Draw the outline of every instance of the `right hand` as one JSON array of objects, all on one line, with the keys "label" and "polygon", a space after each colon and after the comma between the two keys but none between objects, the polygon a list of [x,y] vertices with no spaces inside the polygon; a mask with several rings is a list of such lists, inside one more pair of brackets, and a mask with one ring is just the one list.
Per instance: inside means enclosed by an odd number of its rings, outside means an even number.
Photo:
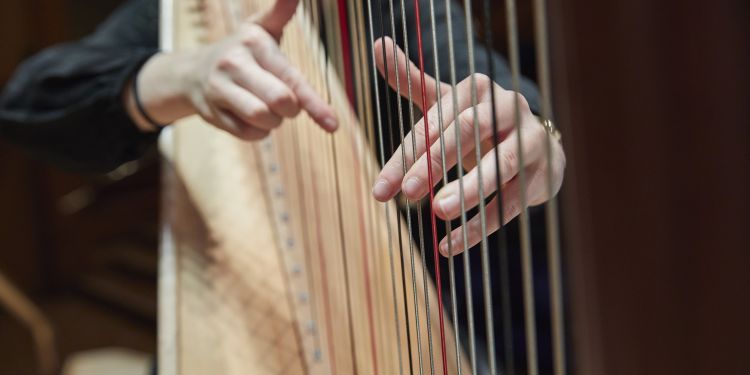
[{"label": "right hand", "polygon": [[312,119],[329,133],[337,129],[338,124],[333,110],[310,85],[302,75],[287,59],[278,46],[284,27],[294,14],[299,0],[277,0],[273,7],[266,13],[242,23],[232,35],[184,56],[183,60],[187,67],[185,71],[182,91],[195,113],[200,115],[208,122],[242,139],[257,140],[265,137],[286,118],[294,117],[303,109]]}]

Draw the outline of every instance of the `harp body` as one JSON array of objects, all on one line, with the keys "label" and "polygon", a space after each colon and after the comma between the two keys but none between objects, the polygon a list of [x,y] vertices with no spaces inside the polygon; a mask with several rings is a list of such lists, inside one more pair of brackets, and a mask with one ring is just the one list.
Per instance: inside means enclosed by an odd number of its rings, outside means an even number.
[{"label": "harp body", "polygon": [[[359,216],[364,205],[375,205],[369,195],[378,164],[331,65],[326,63],[317,35],[300,8],[286,28],[280,47],[323,96],[327,90],[342,127],[332,136],[322,131],[304,114],[286,123],[266,140],[256,143],[243,142],[206,124],[196,117],[182,120],[161,139],[161,150],[165,157],[164,198],[164,235],[161,248],[159,374],[303,374],[399,373],[398,349],[407,367],[406,333],[401,329],[401,346],[396,338],[387,233],[381,203],[372,215]],[[232,28],[219,1],[207,1],[204,17],[219,21],[196,28],[199,17],[189,1],[162,1],[162,44],[168,49],[183,50],[225,35]],[[415,258],[416,299],[424,320],[424,285],[430,289],[433,346],[439,344],[437,296],[430,277],[425,282],[420,259]],[[406,311],[400,302],[396,307],[401,318],[408,313],[413,323],[413,291],[398,290],[397,301],[408,301]],[[264,9],[265,1],[230,2],[249,14]],[[445,321],[447,347],[456,348],[450,324]],[[428,347],[428,335],[424,321],[420,325],[422,345]],[[451,372],[457,371],[453,348],[447,359]],[[335,142],[338,158],[333,171],[331,142]],[[347,189],[337,192],[334,173]],[[401,261],[394,262],[396,276],[401,274]],[[437,366],[441,361],[439,349],[432,358]],[[417,340],[411,339],[412,353],[417,353]],[[337,222],[337,207],[341,207],[343,221]],[[427,350],[422,350],[425,367],[429,361]],[[406,263],[407,275],[412,271],[407,258]]]}]

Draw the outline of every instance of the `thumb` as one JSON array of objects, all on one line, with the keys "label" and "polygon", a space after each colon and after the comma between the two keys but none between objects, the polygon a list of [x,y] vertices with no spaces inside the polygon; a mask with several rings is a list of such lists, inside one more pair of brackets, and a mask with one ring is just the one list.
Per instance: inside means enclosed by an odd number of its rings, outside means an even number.
[{"label": "thumb", "polygon": [[299,2],[299,0],[277,0],[270,9],[263,13],[255,19],[255,23],[262,27],[278,41],[281,37],[285,26],[295,13]]},{"label": "thumb", "polygon": [[[430,75],[425,72],[426,106],[428,108],[423,108],[423,104],[420,96],[421,84],[421,72],[419,68],[409,60],[401,48],[389,37],[384,37],[375,41],[373,46],[376,57],[375,58],[377,67],[382,76],[387,77],[388,83],[394,90],[398,88],[401,94],[404,98],[411,99],[420,109],[423,113],[434,105],[441,96],[449,90],[449,86],[441,82],[439,92],[436,86],[436,80]],[[406,75],[408,72],[411,83],[412,98],[408,98],[409,90],[408,82]],[[394,52],[396,55],[397,66],[394,67]],[[397,83],[396,72],[398,72],[398,81]]]}]

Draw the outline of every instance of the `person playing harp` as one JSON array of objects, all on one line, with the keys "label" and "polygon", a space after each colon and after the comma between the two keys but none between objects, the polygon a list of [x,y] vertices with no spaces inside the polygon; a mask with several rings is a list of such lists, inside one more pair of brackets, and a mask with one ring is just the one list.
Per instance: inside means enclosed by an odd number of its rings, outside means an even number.
[{"label": "person playing harp", "polygon": [[[278,46],[285,26],[298,8],[298,0],[277,0],[266,13],[255,15],[238,26],[235,32],[217,41],[189,51],[161,52],[158,48],[158,0],[131,0],[114,13],[96,32],[80,41],[50,48],[29,59],[19,69],[0,98],[0,136],[24,147],[33,153],[69,169],[92,172],[107,171],[138,157],[155,141],[161,129],[182,118],[197,114],[214,126],[246,141],[261,140],[284,122],[304,111],[324,130],[334,132],[339,125],[333,109],[286,58]],[[463,79],[456,86],[458,108],[452,111],[453,93],[450,85],[425,77],[426,100],[411,101],[428,119],[437,117],[438,101],[443,103],[446,169],[462,162],[456,155],[460,143],[466,156],[474,150],[474,112],[478,120],[484,157],[467,172],[464,180],[466,209],[479,205],[479,171],[486,177],[482,181],[485,197],[502,185],[503,213],[501,218],[496,198],[487,207],[486,231],[492,232],[518,215],[524,209],[519,192],[526,191],[526,202],[531,205],[542,204],[558,191],[562,182],[565,158],[561,143],[553,142],[551,159],[546,158],[546,129],[536,115],[539,111],[538,93],[532,82],[523,78],[518,93],[504,89],[512,86],[510,68],[503,58],[477,43],[476,55],[492,54],[494,83],[485,73],[470,77],[467,49],[469,41],[465,33],[455,33],[450,41],[455,45],[456,76]],[[428,170],[441,174],[439,128],[431,125],[428,136],[433,160],[428,160],[423,118],[413,125],[417,147],[412,150],[411,136],[406,136],[401,147],[407,151],[405,161],[398,150],[384,163],[371,191],[375,200],[388,201],[400,192],[411,201],[420,200],[429,193]],[[406,56],[387,31],[375,28],[372,45],[378,70],[396,90],[408,99],[407,75],[415,85],[421,80],[421,71],[411,62],[416,56]],[[462,215],[457,180],[442,187],[435,197],[434,211],[442,220],[454,219]],[[438,61],[448,61],[445,8],[436,7]],[[413,10],[408,6],[404,16],[395,15],[396,25],[407,24],[407,43],[417,45]],[[466,227],[468,247],[477,244],[483,237],[478,216],[469,220]],[[465,18],[457,8],[449,16],[455,30],[466,30]],[[452,254],[464,251],[461,228],[453,229]],[[522,137],[519,143],[514,113],[515,103],[519,102]],[[490,73],[487,60],[479,58],[473,64],[477,72]],[[498,150],[502,180],[498,184],[493,150]],[[519,186],[517,175],[522,168],[527,172],[526,187]],[[427,52],[424,70],[435,71],[435,62]],[[475,81],[478,101],[475,107],[470,99]],[[445,256],[449,252],[446,238],[438,247]],[[547,189],[546,177],[551,168],[553,190]],[[430,25],[424,24],[423,33],[428,34]],[[388,3],[380,1],[383,14]],[[492,125],[496,113],[497,133]],[[518,166],[519,157],[525,161],[523,167]],[[403,163],[412,166],[404,173]],[[455,129],[462,137],[457,143]]]},{"label": "person playing harp", "polygon": [[[233,35],[191,52],[166,53],[158,51],[158,0],[131,0],[117,11],[91,35],[79,41],[47,49],[25,62],[6,87],[0,102],[0,127],[3,137],[61,166],[76,170],[102,172],[138,157],[153,143],[160,128],[186,116],[198,114],[211,124],[242,139],[257,140],[266,136],[286,118],[296,116],[303,109],[324,129],[335,132],[337,122],[333,110],[306,82],[296,69],[286,61],[277,44],[286,22],[294,15],[298,0],[280,0],[266,13],[244,23]],[[547,166],[544,157],[544,128],[535,115],[538,111],[538,93],[532,82],[524,78],[521,85],[522,126],[528,129],[522,139],[528,173],[527,199],[530,205],[541,204],[549,198],[542,180],[547,168],[553,168],[555,192],[561,186],[565,161],[561,144],[554,145],[553,166]],[[496,107],[501,135],[500,151],[503,173],[505,209],[504,223],[519,215],[518,187],[512,181],[518,170],[512,111],[515,95],[502,87],[510,87],[510,71],[504,59],[493,52],[496,71]],[[428,194],[427,167],[423,137],[417,136],[417,161],[404,176],[398,151],[385,165],[373,189],[374,198],[384,202],[402,191],[408,198],[416,200]],[[459,97],[463,98],[457,120],[446,110],[446,155],[456,155],[452,126],[460,126],[467,136],[465,152],[471,151],[472,118],[469,79],[458,84]],[[493,143],[491,131],[490,83],[486,75],[480,74],[477,80],[480,102],[477,107],[482,139]],[[466,206],[476,206],[476,168],[484,168],[486,191],[493,190],[494,158],[486,157],[466,175]],[[436,195],[436,213],[444,220],[459,216],[457,186],[452,182]],[[412,75],[412,82],[419,82],[419,71],[398,48],[399,73]],[[428,102],[433,104],[440,99],[450,104],[450,87],[442,83],[439,94],[428,81]],[[379,71],[384,72],[381,43],[387,44],[386,54],[394,53],[389,36],[375,41]],[[468,76],[466,53],[456,53],[458,77]],[[488,210],[488,230],[495,231],[500,224],[496,210]],[[457,52],[466,50],[466,35],[457,32],[453,37]],[[455,29],[463,30],[464,18],[457,9],[452,16]],[[434,155],[440,155],[436,127],[430,133]],[[479,242],[480,235],[470,223],[469,246]],[[447,41],[439,39],[440,59],[447,59]],[[476,72],[487,72],[488,67],[484,59],[476,59]],[[424,113],[435,116],[436,106],[421,109],[421,100],[413,102]],[[444,28],[444,14],[436,14],[436,29]],[[390,65],[389,84],[395,86],[395,70]],[[426,72],[435,68],[427,53],[425,64]],[[454,249],[460,252],[462,245],[456,234]],[[407,8],[407,18],[413,19],[413,11]],[[478,45],[479,55],[488,47]],[[456,164],[455,157],[449,157],[449,163]],[[443,242],[440,251],[448,251]],[[410,150],[410,142],[403,143]]]}]

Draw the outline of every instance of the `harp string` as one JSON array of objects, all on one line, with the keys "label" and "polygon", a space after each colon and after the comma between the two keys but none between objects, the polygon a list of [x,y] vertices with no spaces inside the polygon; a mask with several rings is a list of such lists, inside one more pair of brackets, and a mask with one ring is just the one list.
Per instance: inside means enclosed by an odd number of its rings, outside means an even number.
[{"label": "harp string", "polygon": [[[372,109],[372,96],[368,72],[369,68],[367,49],[367,33],[365,27],[365,17],[362,1],[356,1],[350,10],[351,29],[355,31],[353,46],[356,50],[357,64],[355,68],[356,77],[355,81],[358,87],[357,104],[360,123],[364,125],[368,148],[362,148],[363,154],[360,160],[364,160],[366,173],[361,175],[363,189],[360,193],[365,201],[368,221],[368,239],[372,250],[366,256],[370,257],[374,268],[374,279],[368,284],[368,293],[375,289],[372,285],[384,285],[376,256],[378,251],[381,247],[379,233],[376,229],[378,224],[383,222],[383,218],[379,213],[374,199],[370,198],[370,194],[367,190],[366,186],[372,186],[371,178],[375,173],[375,163],[368,153],[377,152],[375,133],[375,120]],[[371,333],[373,347],[379,348],[376,352],[380,352],[382,359],[389,359],[390,351],[386,348],[382,348],[385,336],[374,334],[382,331],[382,320],[373,318],[375,330]],[[374,305],[381,305],[376,298]],[[374,296],[379,297],[380,293]],[[375,360],[378,356],[373,356]]]},{"label": "harp string", "polygon": [[[246,4],[230,0],[225,0],[218,3],[221,11],[225,16],[223,25],[225,30],[225,34],[231,33],[238,29],[239,25],[247,16],[247,11]],[[309,365],[304,352],[304,348],[300,345],[299,353],[305,373],[309,373]],[[291,294],[289,286],[290,281],[285,278],[287,284],[286,288],[290,293],[287,293],[288,303],[293,308],[297,305],[296,300]],[[298,341],[302,342],[301,322],[298,320],[293,329]],[[256,159],[261,164],[262,157],[258,156],[260,153],[258,144],[252,145],[253,150],[256,154]],[[299,152],[298,143],[293,150],[293,159],[299,160]],[[318,336],[314,337],[315,347],[319,347]],[[308,246],[307,241],[305,241],[305,251],[307,257]],[[267,191],[266,198],[269,199],[271,193]],[[263,165],[259,165],[259,170],[264,171]],[[311,308],[311,314],[315,315],[314,308]],[[309,272],[310,267],[306,268],[305,272]],[[265,177],[265,173],[261,173],[261,177]],[[310,283],[310,289],[314,285]],[[303,237],[308,236],[303,233]],[[308,293],[311,297],[313,293]],[[302,300],[298,303],[304,303]],[[281,261],[282,265],[285,262]],[[298,191],[305,191],[303,189]]]},{"label": "harp string", "polygon": [[[334,345],[333,327],[331,314],[330,289],[328,275],[328,267],[323,234],[321,223],[323,222],[318,199],[311,199],[316,217],[315,220],[315,228],[317,243],[318,264],[321,280],[322,297],[324,305],[323,307],[324,311],[328,356],[331,374],[336,375],[338,370]],[[309,11],[308,16],[310,17],[313,30],[319,30],[319,6],[313,2],[318,0],[306,0]],[[310,178],[313,197],[319,196],[318,182],[311,168],[307,168],[310,172]],[[322,43],[316,43],[313,47],[318,58],[312,61],[319,62],[326,59],[321,48]],[[306,149],[311,150],[309,137],[304,139],[307,144]],[[312,155],[308,155],[308,160],[312,160]],[[320,66],[326,66],[323,62]],[[316,82],[320,85],[322,82]]]},{"label": "harp string", "polygon": [[[393,235],[390,218],[390,202],[383,203],[386,228],[388,238],[387,242],[389,259],[389,265],[390,275],[396,339],[396,347],[399,369],[399,375],[403,375],[403,366],[402,349],[400,329],[396,285],[396,279],[394,266]],[[385,165],[385,150],[384,145],[382,113],[380,103],[380,93],[377,74],[374,37],[375,39],[373,13],[372,0],[367,0],[369,28],[371,37],[370,50],[370,55],[372,63],[372,81],[374,88],[377,122],[377,134],[381,165]],[[380,22],[381,33],[384,30],[381,15]],[[390,128],[390,107],[388,110],[388,125]]]},{"label": "harp string", "polygon": [[[499,271],[500,277],[503,344],[505,368],[507,374],[511,375],[515,373],[512,327],[512,318],[510,294],[510,278],[507,240],[503,215],[503,193],[501,184],[502,178],[502,172],[500,168],[500,158],[501,144],[496,105],[496,88],[494,82],[496,82],[494,60],[492,55],[493,41],[493,32],[489,22],[489,18],[491,13],[490,0],[483,0],[483,12],[484,40],[489,78],[492,83],[491,87],[490,96],[492,119],[491,123],[493,136],[495,169],[496,177],[495,181],[497,209],[500,226],[497,233],[496,240],[500,258],[500,266]],[[494,349],[490,351],[494,354]]]},{"label": "harp string", "polygon": [[491,13],[490,0],[483,0],[484,26],[484,41],[488,68],[489,78],[492,83],[490,95],[491,99],[493,144],[495,144],[494,155],[496,182],[496,197],[498,217],[500,226],[496,236],[500,260],[500,265],[499,269],[502,318],[503,348],[506,374],[511,375],[515,373],[515,362],[513,344],[513,336],[512,315],[510,291],[510,275],[507,237],[504,220],[504,210],[503,193],[501,184],[502,178],[502,172],[500,165],[501,138],[498,126],[498,121],[496,103],[495,71],[494,60],[491,52],[494,45],[493,40],[493,32],[489,22],[489,18]]},{"label": "harp string", "polygon": [[[401,281],[404,311],[404,317],[406,340],[408,359],[408,370],[411,375],[414,371],[414,366],[410,320],[408,308],[407,288],[405,260],[402,227],[400,220],[399,210],[395,209],[394,214],[396,224],[401,272]],[[382,61],[384,68],[384,86],[386,110],[386,118],[388,122],[387,132],[389,143],[389,155],[395,154],[397,148],[394,136],[393,111],[391,101],[392,96],[391,92],[388,88],[388,82],[390,81],[389,64],[387,57],[386,44],[381,42],[382,54]],[[388,15],[385,15],[383,0],[379,0],[380,16],[380,29],[385,37],[390,29],[392,40],[395,40],[395,30],[394,21],[393,0],[388,0]],[[403,135],[403,129],[398,84],[396,98],[399,116],[397,120]],[[390,20],[389,27],[387,30],[385,20]],[[398,73],[395,78],[398,83]],[[396,203],[396,197],[391,200]],[[408,203],[407,205],[407,218],[408,216]],[[409,230],[408,235],[412,234]]]},{"label": "harp string", "polygon": [[[449,181],[446,163],[445,142],[444,138],[445,126],[443,116],[442,93],[442,82],[440,68],[439,50],[437,38],[435,11],[434,0],[429,0],[429,6],[431,33],[433,48],[433,59],[435,67],[434,73],[437,111],[438,116],[440,151],[440,156],[442,171],[442,186],[445,186]],[[447,239],[449,259],[449,279],[450,301],[452,308],[452,316],[454,332],[455,352],[458,374],[461,375],[461,355],[459,335],[460,323],[458,319],[454,265],[454,260],[452,254],[452,226],[450,220],[445,220],[445,228]],[[439,261],[440,257],[435,254],[435,260],[436,268],[439,267]],[[438,242],[434,242],[435,249],[437,249]],[[444,329],[444,325],[441,321],[441,329]],[[445,341],[443,336],[442,342],[444,346]],[[447,355],[444,351],[443,358]],[[436,221],[433,214],[433,222]],[[440,333],[444,336],[444,331]]]},{"label": "harp string", "polygon": [[[554,191],[552,169],[552,142],[556,142],[548,131],[546,141],[547,185],[549,200],[546,205],[545,216],[548,258],[548,271],[550,284],[552,340],[554,373],[558,375],[566,375],[566,357],[564,319],[563,292],[561,264],[560,241],[557,200],[553,195]],[[542,0],[534,0],[535,43],[538,62],[538,79],[541,92],[541,114],[544,119],[553,120],[553,114],[551,96],[550,60],[549,56],[546,1]]]},{"label": "harp string", "polygon": [[[354,331],[350,285],[349,270],[349,265],[346,253],[346,243],[343,219],[342,207],[341,184],[339,176],[338,159],[335,133],[327,136],[330,145],[326,151],[330,153],[332,163],[328,168],[333,168],[334,180],[332,181],[336,197],[335,202],[335,214],[338,225],[338,242],[343,261],[344,285],[345,289],[347,318],[348,324],[348,335],[352,370],[354,374],[358,374],[358,359],[356,349],[356,342],[354,338]],[[323,54],[325,82],[324,83],[326,100],[329,104],[332,102],[331,87],[331,79],[329,71],[329,47],[335,48],[340,45],[335,42],[340,40],[337,34],[341,30],[336,28],[333,19],[336,12],[336,8],[324,8],[324,10],[321,14],[322,18],[321,29],[324,39],[328,42],[323,44]],[[323,0],[317,0],[319,5],[324,5],[327,3]]]},{"label": "harp string", "polygon": [[344,82],[350,102],[353,104],[355,101],[355,92],[353,80],[352,67],[353,67],[352,60],[351,50],[349,46],[351,45],[349,28],[347,18],[347,13],[346,0],[337,0],[337,11],[339,27],[339,39],[341,43],[341,47],[340,51],[343,58],[343,68],[342,73],[344,77]]},{"label": "harp string", "polygon": [[[457,170],[459,184],[460,218],[462,235],[462,239],[464,252],[462,256],[464,276],[464,283],[467,317],[467,328],[469,340],[469,353],[470,367],[473,375],[477,375],[476,345],[473,302],[472,297],[472,288],[470,272],[470,254],[468,246],[467,217],[465,199],[464,173],[463,168],[460,164],[463,156],[460,127],[454,123],[454,129],[456,141],[456,154],[458,163]],[[452,0],[445,0],[447,33],[449,52],[450,81],[452,100],[452,108],[454,121],[459,118],[457,80],[455,56],[454,36],[452,18]],[[452,264],[453,255],[451,251],[449,260]]]},{"label": "harp string", "polygon": [[[429,192],[429,207],[431,224],[433,256],[438,302],[439,329],[440,333],[441,351],[443,374],[448,375],[448,370],[446,352],[441,278],[440,265],[438,253],[437,226],[434,208],[434,180],[431,159],[431,145],[429,133],[429,120],[425,113],[424,120],[425,148],[427,161]],[[414,0],[418,55],[421,83],[421,93],[422,107],[427,111],[428,107],[426,92],[426,83],[424,69],[424,59],[419,0]],[[434,368],[432,362],[432,340],[430,337],[430,356],[432,373],[434,373]],[[424,259],[425,248],[422,246],[423,262],[423,266],[425,264]],[[429,323],[429,306],[426,313]],[[429,289],[425,286],[425,295]],[[431,330],[428,323],[428,332],[431,332]],[[429,301],[428,296],[424,300]],[[426,275],[424,280],[427,280]]]},{"label": "harp string", "polygon": [[[282,152],[282,155],[291,154],[297,183],[303,188],[297,189],[298,203],[300,210],[300,216],[306,221],[308,216],[307,205],[307,199],[305,199],[305,192],[308,191],[306,182],[307,178],[304,173],[304,169],[310,168],[303,168],[300,153],[301,148],[298,133],[291,130],[292,144],[292,148],[291,152]],[[310,229],[303,221],[300,225],[304,247],[304,261],[305,267],[302,271],[305,275],[311,291],[314,291],[313,265],[312,260],[314,256],[312,253],[313,246],[310,233]],[[317,315],[318,307],[318,298],[311,293],[308,299],[311,304],[311,317],[313,326],[309,327],[313,336],[314,343],[313,352],[313,360],[318,360],[321,350],[320,336],[317,327],[319,320]],[[318,213],[313,210],[314,214],[319,217]]]},{"label": "harp string", "polygon": [[[365,214],[366,210],[362,196],[356,199],[358,213],[359,235],[359,240],[362,262],[366,304],[367,323],[369,327],[371,363],[374,373],[378,373],[377,347],[374,323],[369,259],[369,246],[366,233],[367,229]],[[351,43],[350,39],[346,4],[344,0],[338,0],[339,28],[345,62],[344,73],[346,77],[347,85],[352,91],[354,79],[352,61],[357,61],[356,57],[352,59]],[[363,191],[362,177],[359,176],[364,176],[360,162],[367,159],[364,155],[364,148],[357,147],[361,145],[352,132],[351,134],[350,145],[355,176],[355,193],[360,195]],[[336,171],[337,179],[337,194],[341,195],[341,182]],[[354,101],[355,97],[353,90],[349,96],[350,101]],[[341,210],[341,202],[339,198],[339,210]],[[346,252],[344,248],[343,254],[346,260]],[[341,218],[343,230],[343,214]]]},{"label": "harp string", "polygon": [[488,242],[485,199],[482,168],[479,166],[482,158],[480,132],[477,105],[478,106],[475,58],[475,53],[473,41],[473,23],[471,15],[472,5],[471,0],[464,0],[465,9],[468,53],[470,72],[472,110],[474,134],[474,138],[475,156],[477,164],[477,192],[479,199],[479,211],[481,234],[481,239],[480,250],[482,279],[484,298],[485,321],[487,345],[487,353],[490,371],[493,375],[497,373],[497,369],[494,346],[494,330],[492,314],[492,308],[490,288],[491,288],[489,264]]},{"label": "harp string", "polygon": [[[319,263],[321,275],[323,282],[323,293],[326,322],[326,331],[328,342],[328,356],[330,364],[331,374],[337,375],[338,364],[336,360],[336,352],[334,345],[332,311],[330,299],[330,291],[325,246],[323,240],[322,219],[315,222],[315,228],[318,238],[318,243]],[[313,21],[313,30],[319,30],[323,28],[320,22],[321,14],[318,0],[310,0],[312,9],[311,13]],[[322,43],[316,43],[315,48],[318,58],[316,61],[323,61],[324,70],[327,74],[327,60],[325,52],[325,45]],[[311,179],[314,196],[318,196],[318,181],[313,174]],[[321,212],[317,199],[313,199],[313,206],[316,212]],[[317,82],[324,87],[327,83],[328,82]],[[310,154],[308,160],[313,160]],[[311,172],[313,168],[308,168]],[[326,91],[327,96],[330,94]]]},{"label": "harp string", "polygon": [[[531,375],[538,374],[537,340],[533,272],[533,263],[526,192],[526,178],[523,146],[522,139],[522,128],[520,122],[520,99],[517,95],[514,101],[514,124],[517,135],[518,161],[519,167],[518,177],[521,211],[519,218],[521,244],[522,276],[523,286],[524,316],[526,339],[526,345],[527,373]],[[512,80],[512,90],[516,93],[520,92],[520,61],[518,41],[516,4],[515,0],[506,0],[509,54]]]},{"label": "harp string", "polygon": [[[416,335],[418,366],[419,374],[423,375],[422,344],[419,319],[419,310],[416,281],[416,273],[414,257],[414,247],[412,229],[412,223],[409,200],[405,198],[406,220],[407,218],[409,257],[411,268],[411,284],[415,317],[415,331]],[[400,139],[405,140],[404,116],[402,102],[400,98],[402,95],[400,91],[400,77],[397,58],[397,47],[395,42],[396,30],[395,12],[394,11],[393,0],[389,0],[389,8],[391,23],[391,31],[394,38],[393,49],[393,61],[395,73],[397,96],[397,103]],[[400,147],[402,163],[402,170],[405,175],[408,169],[405,147]],[[413,110],[411,107],[411,92],[410,85],[406,85],[409,87],[408,98],[408,102],[410,106],[411,118],[413,123]],[[403,0],[401,1],[402,26],[405,31],[404,10]],[[410,75],[406,74],[408,81]],[[408,57],[408,46],[406,52]],[[407,316],[408,314],[408,304],[407,306]]]},{"label": "harp string", "polygon": [[[431,311],[430,305],[428,273],[427,266],[424,227],[423,210],[421,201],[417,203],[417,210],[419,242],[422,269],[425,306],[425,315],[428,349],[428,355],[430,370],[430,374],[435,374],[434,353],[432,332]],[[412,149],[412,166],[416,164],[417,158],[416,154],[415,119],[413,108],[413,99],[411,96],[411,75],[407,73],[407,81],[409,88],[409,109],[411,129]],[[407,46],[406,52],[408,47],[406,28],[404,28],[404,39]],[[402,19],[402,23],[405,27],[407,21],[405,15]]]},{"label": "harp string", "polygon": [[[423,286],[425,297],[425,317],[427,330],[428,350],[430,374],[434,374],[435,367],[434,364],[433,345],[431,323],[427,274],[424,227],[421,202],[417,201],[416,203],[418,237],[420,253],[422,264]],[[416,149],[415,119],[411,75],[408,69],[410,50],[409,46],[405,0],[400,0],[401,18],[402,33],[405,53],[407,61],[406,77],[408,98],[407,102],[408,106],[411,146],[411,159],[412,163],[407,170],[417,162]],[[417,320],[418,343],[421,347],[421,341],[418,336],[421,328]],[[417,297],[415,293],[415,310],[417,307]],[[394,42],[394,51],[397,45]],[[420,349],[420,359],[422,358]]]}]

